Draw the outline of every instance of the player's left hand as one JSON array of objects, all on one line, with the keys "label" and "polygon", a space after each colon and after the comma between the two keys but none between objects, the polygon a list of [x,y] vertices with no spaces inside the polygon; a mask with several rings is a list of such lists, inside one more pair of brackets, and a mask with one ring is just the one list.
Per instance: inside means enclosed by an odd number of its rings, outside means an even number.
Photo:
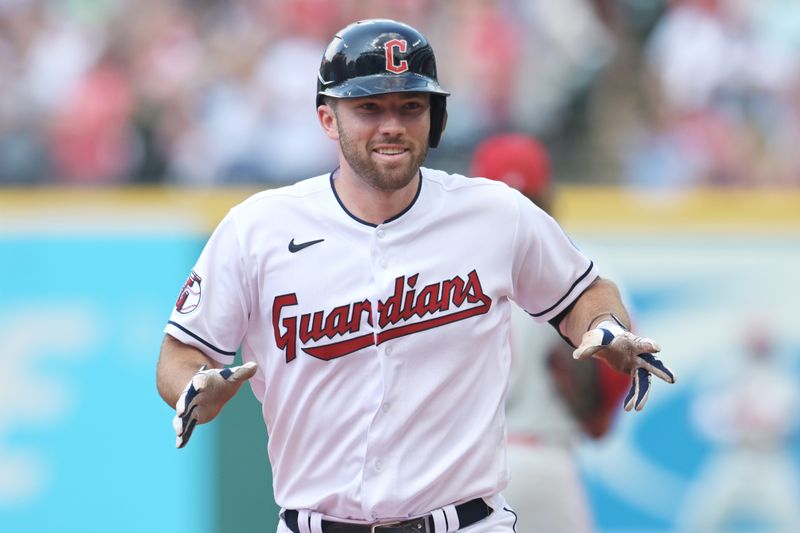
[{"label": "player's left hand", "polygon": [[237,392],[241,385],[256,373],[257,365],[254,361],[240,366],[218,369],[210,369],[205,365],[194,375],[178,399],[176,406],[176,415],[173,420],[173,427],[176,433],[176,448],[182,448],[187,444],[196,424],[210,421],[218,414],[226,402]]},{"label": "player's left hand", "polygon": [[604,321],[583,335],[581,343],[573,353],[573,358],[581,360],[593,357],[604,360],[617,371],[631,375],[632,379],[631,387],[624,401],[624,407],[627,412],[634,408],[638,411],[642,410],[648,398],[652,374],[668,383],[675,383],[675,375],[653,354],[661,351],[659,345],[651,339],[634,335],[614,321]]}]

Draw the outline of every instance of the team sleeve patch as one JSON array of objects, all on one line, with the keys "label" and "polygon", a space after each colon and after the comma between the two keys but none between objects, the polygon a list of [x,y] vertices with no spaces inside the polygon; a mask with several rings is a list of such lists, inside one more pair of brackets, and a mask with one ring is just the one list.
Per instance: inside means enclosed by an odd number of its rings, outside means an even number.
[{"label": "team sleeve patch", "polygon": [[200,303],[202,292],[201,286],[202,284],[202,278],[193,270],[183,286],[176,302],[175,308],[178,313],[184,314],[188,314],[197,309]]}]

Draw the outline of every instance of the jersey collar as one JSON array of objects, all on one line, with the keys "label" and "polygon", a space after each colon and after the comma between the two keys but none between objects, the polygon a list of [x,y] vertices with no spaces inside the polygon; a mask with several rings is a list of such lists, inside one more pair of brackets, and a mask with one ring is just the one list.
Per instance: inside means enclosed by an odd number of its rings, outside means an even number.
[{"label": "jersey collar", "polygon": [[[351,218],[361,224],[371,227],[377,227],[378,225],[366,221],[358,217],[348,210],[337,193],[334,184],[334,174],[340,168],[338,167],[330,172],[329,179],[330,186],[333,194],[342,210]],[[419,174],[418,187],[415,195],[409,205],[396,215],[384,221],[384,224],[391,222],[398,219],[408,212],[417,201],[421,194],[423,179],[422,170],[420,167]]]}]

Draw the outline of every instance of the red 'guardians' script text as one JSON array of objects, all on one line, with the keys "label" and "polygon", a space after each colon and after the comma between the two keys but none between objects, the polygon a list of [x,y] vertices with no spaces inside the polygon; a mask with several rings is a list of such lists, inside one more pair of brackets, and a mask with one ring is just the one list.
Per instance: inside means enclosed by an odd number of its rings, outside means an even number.
[{"label": "red 'guardians' script text", "polygon": [[[418,275],[396,277],[393,294],[377,304],[377,328],[373,328],[373,307],[369,299],[297,316],[291,313],[291,307],[298,305],[298,299],[295,293],[281,295],[274,298],[272,310],[273,329],[277,347],[285,351],[287,363],[295,359],[298,343],[304,352],[323,360],[335,359],[372,345],[377,345],[395,338],[438,327],[488,312],[492,302],[491,298],[484,293],[477,273],[474,269],[467,276],[466,280],[459,276],[416,289]],[[306,343],[319,341],[325,338],[330,339],[331,343],[307,347]],[[361,331],[364,320],[371,331],[359,335],[353,335]],[[414,317],[422,318],[428,316],[423,320],[407,322]],[[347,339],[335,340],[346,335]]]}]

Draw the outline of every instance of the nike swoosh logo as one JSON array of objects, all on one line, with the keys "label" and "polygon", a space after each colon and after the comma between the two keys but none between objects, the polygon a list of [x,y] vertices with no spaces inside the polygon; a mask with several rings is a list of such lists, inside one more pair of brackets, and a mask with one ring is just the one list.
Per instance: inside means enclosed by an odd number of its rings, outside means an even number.
[{"label": "nike swoosh logo", "polygon": [[322,239],[314,240],[296,244],[293,238],[288,245],[288,249],[290,253],[295,253],[303,249],[313,245],[325,241]]}]

